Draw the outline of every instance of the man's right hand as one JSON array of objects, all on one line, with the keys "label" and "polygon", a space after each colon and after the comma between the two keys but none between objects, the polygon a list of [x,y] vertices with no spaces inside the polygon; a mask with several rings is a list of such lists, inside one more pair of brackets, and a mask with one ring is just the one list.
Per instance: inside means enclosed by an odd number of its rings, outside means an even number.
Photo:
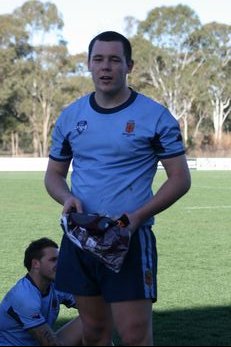
[{"label": "man's right hand", "polygon": [[80,200],[71,195],[70,197],[65,200],[63,210],[63,212],[61,213],[66,214],[74,211],[79,213],[83,213],[83,211],[82,204]]}]

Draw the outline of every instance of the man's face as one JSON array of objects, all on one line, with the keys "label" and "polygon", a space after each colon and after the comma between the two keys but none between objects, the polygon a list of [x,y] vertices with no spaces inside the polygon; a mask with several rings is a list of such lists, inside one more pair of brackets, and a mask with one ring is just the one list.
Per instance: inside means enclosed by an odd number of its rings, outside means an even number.
[{"label": "man's face", "polygon": [[58,256],[59,252],[58,249],[52,247],[48,247],[43,250],[44,255],[43,256],[39,261],[39,274],[42,278],[53,281],[55,278],[56,271],[57,265]]},{"label": "man's face", "polygon": [[128,65],[124,53],[123,44],[119,41],[112,41],[108,42],[104,41],[99,41],[97,40],[93,47],[88,65],[89,70],[92,74],[93,81],[95,85],[96,91],[111,95],[115,94],[120,90],[126,85],[126,75],[131,72],[132,68],[132,62]]}]

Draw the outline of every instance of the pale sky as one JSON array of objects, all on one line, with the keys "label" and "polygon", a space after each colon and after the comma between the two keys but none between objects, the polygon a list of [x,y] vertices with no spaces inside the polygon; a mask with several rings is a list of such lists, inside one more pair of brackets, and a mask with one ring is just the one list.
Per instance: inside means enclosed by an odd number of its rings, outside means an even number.
[{"label": "pale sky", "polygon": [[[63,33],[63,37],[68,43],[69,52],[73,54],[79,53],[87,50],[89,42],[93,37],[102,31],[107,30],[115,30],[125,34],[125,30],[124,17],[131,16],[139,20],[143,20],[147,17],[147,13],[155,7],[164,6],[175,6],[180,3],[188,6],[195,11],[203,24],[214,21],[226,24],[231,24],[231,0],[42,0],[42,2],[48,1],[56,4],[59,11],[62,15],[64,23]],[[12,13],[14,9],[22,5],[27,0],[0,0],[0,14]]]}]

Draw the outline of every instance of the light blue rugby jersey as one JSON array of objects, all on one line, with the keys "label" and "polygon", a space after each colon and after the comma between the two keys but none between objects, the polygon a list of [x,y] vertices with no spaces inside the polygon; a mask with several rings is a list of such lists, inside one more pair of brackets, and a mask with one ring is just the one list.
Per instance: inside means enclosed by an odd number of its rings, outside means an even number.
[{"label": "light blue rugby jersey", "polygon": [[[152,184],[157,168],[158,160],[173,157],[184,154],[184,147],[178,122],[164,106],[143,95],[133,91],[129,100],[122,105],[111,109],[104,109],[95,104],[94,93],[84,96],[64,109],[57,121],[53,132],[50,156],[53,160],[62,161],[73,159],[72,185],[71,189],[74,195],[82,201],[85,212],[105,214],[112,216],[119,216],[125,212],[131,212],[140,207],[152,197]],[[148,221],[150,225],[153,220]]]},{"label": "light blue rugby jersey", "polygon": [[75,298],[70,294],[60,292],[54,289],[54,284],[52,283],[47,294],[46,295],[42,295],[39,289],[33,282],[29,275],[27,275],[18,281],[6,295],[3,299],[0,305],[0,346],[34,346],[39,344],[35,339],[34,340],[28,330],[28,329],[36,327],[45,323],[47,323],[52,327],[58,316],[60,305],[61,304],[71,307],[75,305]]}]

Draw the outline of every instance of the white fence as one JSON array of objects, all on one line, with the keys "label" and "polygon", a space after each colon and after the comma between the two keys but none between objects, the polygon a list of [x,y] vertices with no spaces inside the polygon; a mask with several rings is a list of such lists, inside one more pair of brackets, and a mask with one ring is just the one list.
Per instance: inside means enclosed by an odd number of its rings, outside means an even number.
[{"label": "white fence", "polygon": [[[0,171],[45,171],[48,163],[48,158],[24,158],[4,157],[0,157]],[[190,169],[201,170],[231,170],[231,158],[188,158],[188,164]],[[161,168],[161,163],[158,167]]]},{"label": "white fence", "polygon": [[48,158],[24,158],[16,157],[1,157],[0,160],[0,171],[45,171],[47,166],[48,160]]}]

